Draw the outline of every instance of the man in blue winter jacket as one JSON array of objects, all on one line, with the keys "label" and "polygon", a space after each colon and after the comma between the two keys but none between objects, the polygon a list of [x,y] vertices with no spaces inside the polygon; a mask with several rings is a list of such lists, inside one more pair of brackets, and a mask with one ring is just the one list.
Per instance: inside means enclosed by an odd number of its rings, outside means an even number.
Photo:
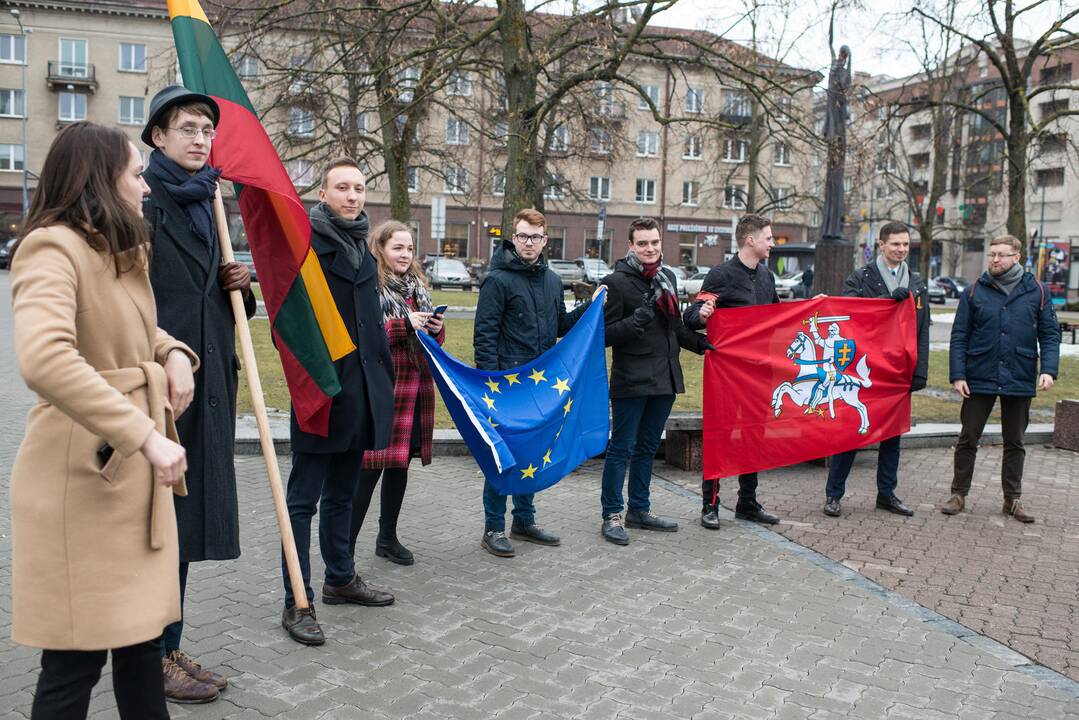
[{"label": "man in blue winter jacket", "polygon": [[[1058,373],[1060,335],[1058,322],[1047,291],[1019,262],[1023,244],[1018,238],[1007,235],[992,240],[989,252],[989,269],[961,296],[951,335],[950,352],[950,382],[963,399],[961,411],[961,432],[956,446],[951,496],[939,509],[948,516],[962,512],[970,488],[980,436],[997,398],[1000,402],[1004,446],[1002,467],[1003,513],[1025,523],[1035,522],[1021,505],[1021,483],[1025,452],[1023,440],[1029,419],[1029,407],[1037,389],[1050,390]],[[1038,368],[1039,348],[1041,356],[1040,375]]]}]

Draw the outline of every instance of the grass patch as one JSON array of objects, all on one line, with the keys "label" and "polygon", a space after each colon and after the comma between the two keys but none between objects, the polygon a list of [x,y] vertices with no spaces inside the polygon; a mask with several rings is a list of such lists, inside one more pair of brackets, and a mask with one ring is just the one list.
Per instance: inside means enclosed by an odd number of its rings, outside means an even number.
[{"label": "grass patch", "polygon": [[[948,378],[948,351],[933,351],[930,356],[929,373],[929,388],[948,394],[943,397],[922,393],[913,396],[913,414],[921,422],[959,422],[959,396],[952,391]],[[281,412],[289,412],[289,398],[278,356],[270,341],[268,321],[255,318],[250,324],[267,406]],[[1051,392],[1039,394],[1032,403],[1033,408],[1052,412],[1058,399],[1079,398],[1079,358],[1066,357],[1061,359],[1060,377]],[[677,396],[674,411],[701,411],[703,357],[684,351],[680,357],[687,391]],[[474,325],[472,319],[447,318],[446,323],[446,349],[453,356],[468,364],[473,362],[472,338]],[[238,406],[240,414],[251,413],[251,403],[245,375],[241,372]],[[451,428],[454,424],[436,391],[436,428]],[[445,295],[466,296],[470,294],[445,291]],[[999,422],[999,413],[995,412],[990,422]],[[1044,416],[1033,418],[1037,422],[1045,422]],[[607,349],[608,368],[611,350]]]}]

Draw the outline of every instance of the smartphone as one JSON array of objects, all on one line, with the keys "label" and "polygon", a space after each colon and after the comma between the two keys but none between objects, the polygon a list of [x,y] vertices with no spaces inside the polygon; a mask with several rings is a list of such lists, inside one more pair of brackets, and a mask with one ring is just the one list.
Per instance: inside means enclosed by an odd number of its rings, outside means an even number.
[{"label": "smartphone", "polygon": [[104,443],[97,450],[96,455],[101,468],[104,468],[113,455],[114,450],[108,443]]},{"label": "smartphone", "polygon": [[449,305],[443,304],[438,306],[433,309],[432,314],[438,316],[444,315]]}]

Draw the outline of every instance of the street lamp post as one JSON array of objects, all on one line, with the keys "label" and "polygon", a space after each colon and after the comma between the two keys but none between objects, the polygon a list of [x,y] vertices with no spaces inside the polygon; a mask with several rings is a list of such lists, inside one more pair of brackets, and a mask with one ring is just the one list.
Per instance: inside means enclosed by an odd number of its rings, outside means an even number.
[{"label": "street lamp post", "polygon": [[28,116],[28,108],[29,100],[28,96],[27,77],[28,51],[27,32],[21,21],[21,11],[17,8],[10,8],[9,12],[18,24],[23,42],[22,83],[23,103],[23,109],[21,125],[23,156],[22,191],[22,214],[24,221],[27,215],[29,206],[28,175],[28,158],[29,154],[27,140]]}]

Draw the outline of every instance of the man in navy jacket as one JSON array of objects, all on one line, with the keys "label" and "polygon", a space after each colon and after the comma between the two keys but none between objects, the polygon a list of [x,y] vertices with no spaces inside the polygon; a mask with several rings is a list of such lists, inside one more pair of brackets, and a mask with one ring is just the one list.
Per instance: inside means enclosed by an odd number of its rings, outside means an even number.
[{"label": "man in navy jacket", "polygon": [[[1003,513],[1027,524],[1035,520],[1021,505],[1021,482],[1025,452],[1023,440],[1029,419],[1029,407],[1037,389],[1050,390],[1058,373],[1060,335],[1058,322],[1047,291],[1019,262],[1023,242],[1006,234],[990,243],[989,269],[961,296],[951,335],[950,354],[950,379],[955,390],[963,397],[960,435],[956,446],[951,496],[940,508],[945,515],[954,515],[962,511],[970,488],[979,439],[996,400],[1000,399],[1004,446],[1002,467]],[[1040,375],[1038,369],[1039,347],[1041,354]]]}]

